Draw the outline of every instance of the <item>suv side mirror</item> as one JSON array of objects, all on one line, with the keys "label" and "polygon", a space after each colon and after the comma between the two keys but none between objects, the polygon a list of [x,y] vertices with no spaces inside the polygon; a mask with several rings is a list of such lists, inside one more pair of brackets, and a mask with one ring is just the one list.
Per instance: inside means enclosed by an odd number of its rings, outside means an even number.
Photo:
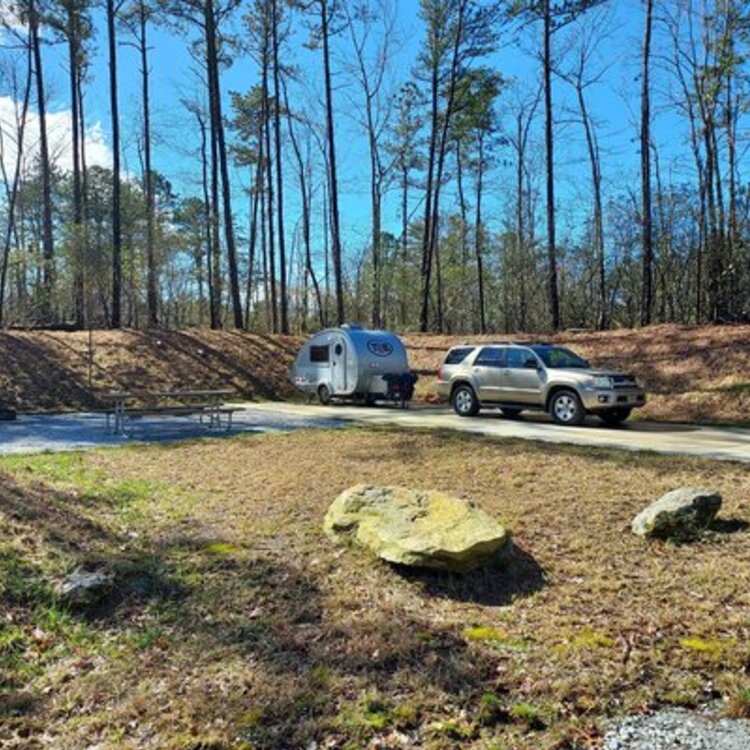
[{"label": "suv side mirror", "polygon": [[524,369],[530,369],[539,370],[539,363],[534,357],[530,357],[525,360],[524,365]]}]

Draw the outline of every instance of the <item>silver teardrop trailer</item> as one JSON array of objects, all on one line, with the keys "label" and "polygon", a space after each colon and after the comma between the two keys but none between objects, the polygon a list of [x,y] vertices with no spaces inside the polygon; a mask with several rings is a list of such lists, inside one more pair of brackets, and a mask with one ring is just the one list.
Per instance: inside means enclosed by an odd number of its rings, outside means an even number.
[{"label": "silver teardrop trailer", "polygon": [[386,331],[367,330],[351,323],[337,328],[326,329],[312,336],[302,347],[290,371],[290,380],[297,389],[310,396],[317,396],[324,405],[335,399],[359,401],[371,404],[381,400],[399,402],[403,408],[412,397],[417,377],[410,369],[404,345],[396,334]]}]

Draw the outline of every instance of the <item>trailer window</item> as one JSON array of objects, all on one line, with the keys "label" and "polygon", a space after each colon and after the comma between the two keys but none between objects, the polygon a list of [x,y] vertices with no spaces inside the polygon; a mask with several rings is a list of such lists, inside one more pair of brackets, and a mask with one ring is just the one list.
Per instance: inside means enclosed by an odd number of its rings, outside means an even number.
[{"label": "trailer window", "polygon": [[310,361],[313,363],[329,363],[329,345],[324,345],[322,346],[310,346]]}]

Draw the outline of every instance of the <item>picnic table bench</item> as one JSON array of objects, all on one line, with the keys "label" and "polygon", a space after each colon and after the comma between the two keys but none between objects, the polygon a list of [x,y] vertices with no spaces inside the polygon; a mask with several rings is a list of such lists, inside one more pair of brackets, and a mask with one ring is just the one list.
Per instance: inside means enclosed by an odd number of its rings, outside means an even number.
[{"label": "picnic table bench", "polygon": [[231,429],[233,414],[240,408],[224,404],[224,399],[235,394],[234,390],[225,389],[205,390],[141,391],[129,391],[111,392],[103,395],[102,399],[112,404],[105,410],[107,427],[117,434],[127,435],[126,422],[148,416],[184,416],[199,415],[201,424],[208,418],[208,427],[217,429],[224,426],[227,431]]}]

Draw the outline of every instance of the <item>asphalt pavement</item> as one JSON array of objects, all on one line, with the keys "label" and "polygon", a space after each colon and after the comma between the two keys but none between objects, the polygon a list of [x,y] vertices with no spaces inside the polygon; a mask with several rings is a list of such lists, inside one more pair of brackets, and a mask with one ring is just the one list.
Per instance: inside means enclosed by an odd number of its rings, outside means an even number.
[{"label": "asphalt pavement", "polygon": [[359,424],[391,425],[396,427],[450,430],[499,438],[515,438],[554,443],[616,448],[635,451],[646,450],[664,454],[684,455],[746,462],[750,462],[750,429],[731,427],[714,427],[674,423],[629,421],[616,428],[607,427],[594,417],[589,418],[583,427],[558,426],[545,414],[529,412],[516,419],[507,419],[497,410],[484,410],[475,417],[459,418],[449,407],[433,406],[416,406],[404,410],[385,406],[373,407],[287,403],[265,403],[253,406],[256,411],[264,410],[278,415],[319,417]]},{"label": "asphalt pavement", "polygon": [[107,429],[104,416],[96,413],[81,413],[22,415],[14,422],[0,422],[0,455],[77,450],[98,447],[121,446],[137,442],[166,442],[207,437],[224,437],[246,432],[270,432],[320,428],[327,429],[352,425],[384,425],[396,428],[448,430],[497,438],[514,438],[562,444],[654,451],[658,453],[750,462],[750,429],[730,427],[713,427],[683,424],[629,421],[617,428],[605,427],[593,417],[582,427],[563,427],[555,424],[545,415],[529,413],[518,419],[508,419],[495,410],[482,411],[477,417],[460,418],[448,408],[439,406],[415,406],[405,409],[383,406],[370,407],[268,402],[240,404],[241,409],[235,413],[232,431],[210,430],[198,423],[196,418],[165,417],[145,418],[130,427],[128,437],[113,434]]}]

